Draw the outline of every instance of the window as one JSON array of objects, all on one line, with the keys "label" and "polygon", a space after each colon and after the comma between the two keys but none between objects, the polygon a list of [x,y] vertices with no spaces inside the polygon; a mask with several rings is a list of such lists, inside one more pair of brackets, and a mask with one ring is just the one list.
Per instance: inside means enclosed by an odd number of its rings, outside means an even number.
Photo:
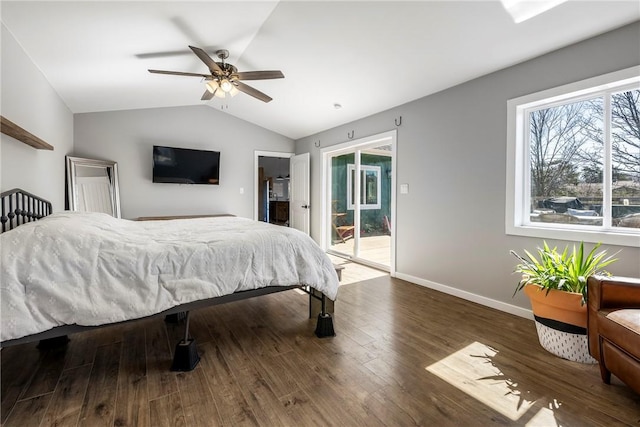
[{"label": "window", "polygon": [[507,217],[506,233],[547,238],[594,241],[640,247],[640,80],[638,66],[624,71],[509,101]]},{"label": "window", "polygon": [[[380,180],[381,166],[360,165],[360,209],[381,209],[381,182]],[[347,187],[348,191],[347,196],[347,210],[354,210],[355,200],[355,164],[347,164]]]}]

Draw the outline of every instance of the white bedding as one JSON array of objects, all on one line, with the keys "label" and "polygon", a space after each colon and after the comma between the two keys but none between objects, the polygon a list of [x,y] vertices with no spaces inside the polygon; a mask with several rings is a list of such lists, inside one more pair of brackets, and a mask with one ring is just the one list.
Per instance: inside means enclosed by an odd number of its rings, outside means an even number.
[{"label": "white bedding", "polygon": [[331,262],[326,255],[310,237],[296,230],[236,217],[227,217],[138,222],[118,219],[99,213],[62,212],[51,215],[39,221],[23,225],[0,235],[1,341],[9,340],[44,331],[60,325],[100,325],[148,316],[183,303],[269,286],[311,285],[333,300],[337,296],[338,279]]}]

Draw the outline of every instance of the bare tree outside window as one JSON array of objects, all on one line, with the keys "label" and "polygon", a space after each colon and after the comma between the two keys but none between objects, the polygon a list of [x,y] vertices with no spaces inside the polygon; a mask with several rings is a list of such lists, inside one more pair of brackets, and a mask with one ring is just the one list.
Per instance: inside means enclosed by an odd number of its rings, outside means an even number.
[{"label": "bare tree outside window", "polygon": [[[611,94],[611,133],[613,174],[612,178],[614,182],[622,180],[631,180],[635,182],[640,182],[640,90],[633,90]],[[592,122],[585,122],[585,129],[595,141],[602,145],[603,141],[602,126],[597,126]],[[591,165],[592,169],[602,168],[602,156],[593,156],[587,155],[586,161]],[[603,102],[592,102],[593,115],[604,116]]]},{"label": "bare tree outside window", "polygon": [[507,100],[507,170],[505,230],[507,234],[551,239],[580,240],[638,247],[640,232],[640,77],[636,66]]},{"label": "bare tree outside window", "polygon": [[[611,205],[612,225],[616,227],[625,227],[640,228],[640,163],[640,90],[629,90],[611,94],[611,155],[612,169],[611,180],[612,192],[610,201]],[[584,169],[585,177],[592,182],[602,182],[603,157],[587,152],[585,159],[589,165]],[[604,145],[602,128],[589,123],[586,129],[594,140],[600,145]],[[604,116],[603,103],[592,103],[593,115]]]},{"label": "bare tree outside window", "polygon": [[532,112],[530,116],[530,150],[532,185],[532,196],[537,197],[548,197],[563,191],[568,181],[575,181],[577,177],[576,165],[577,155],[587,140],[582,123],[587,116],[588,109],[585,103],[576,103]]},{"label": "bare tree outside window", "polygon": [[611,103],[612,113],[612,158],[614,166],[621,175],[637,183],[640,183],[640,90],[634,90],[613,94]]},{"label": "bare tree outside window", "polygon": [[[531,112],[529,116],[530,136],[531,209],[533,221],[572,223],[587,225],[602,225],[604,150],[605,137],[604,130],[604,98],[594,98],[588,100],[556,106]],[[612,173],[610,177],[612,186],[611,213],[613,226],[640,228],[640,89],[611,94],[610,140]]]},{"label": "bare tree outside window", "polygon": [[612,165],[614,170],[612,196],[612,221],[614,226],[640,228],[640,210],[635,209],[635,205],[640,204],[640,90],[631,90],[612,94],[611,100],[612,130]]},{"label": "bare tree outside window", "polygon": [[[590,217],[581,221],[594,225],[601,225],[602,221],[598,211],[602,204],[602,195],[593,187],[601,188],[602,179],[593,184],[598,174],[597,164],[595,171],[592,159],[597,158],[601,165],[602,157],[602,143],[593,137],[593,129],[602,129],[601,115],[594,114],[594,103],[602,103],[602,99],[593,99],[534,111],[530,113],[530,155],[532,219],[547,222],[576,223],[572,213]],[[583,204],[588,199],[589,205]]]}]

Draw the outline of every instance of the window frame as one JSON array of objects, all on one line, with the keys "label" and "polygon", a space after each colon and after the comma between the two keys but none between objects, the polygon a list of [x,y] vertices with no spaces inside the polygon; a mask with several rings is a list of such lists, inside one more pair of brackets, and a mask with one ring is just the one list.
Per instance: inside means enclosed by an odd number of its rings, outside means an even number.
[{"label": "window frame", "polygon": [[[360,210],[370,210],[381,209],[381,167],[372,165],[360,165],[359,169],[361,173],[365,172],[366,177],[366,171],[372,171],[376,173],[377,180],[376,185],[376,197],[377,203],[371,204],[360,202]],[[352,171],[354,175],[356,170],[356,165],[348,163],[347,166],[347,210],[354,210],[355,206],[353,192],[354,186],[359,180],[352,180]],[[366,202],[366,179],[363,183],[362,176],[360,180],[360,189],[365,191],[364,199]],[[360,193],[361,200],[364,194]]]},{"label": "window frame", "polygon": [[[610,94],[632,88],[637,89],[640,82],[640,65],[630,68],[508,100],[507,105],[507,146],[505,224],[506,235],[514,235],[550,239],[557,239],[609,244],[634,247],[640,247],[640,230],[621,227],[611,227],[610,209],[611,201],[611,180],[605,180],[603,187],[603,226],[595,226],[531,222],[529,218],[530,188],[529,143],[529,113],[532,111],[601,96],[605,97],[605,114],[610,114]],[[609,126],[605,125],[604,169],[603,176],[610,176],[611,166],[611,146]]]}]

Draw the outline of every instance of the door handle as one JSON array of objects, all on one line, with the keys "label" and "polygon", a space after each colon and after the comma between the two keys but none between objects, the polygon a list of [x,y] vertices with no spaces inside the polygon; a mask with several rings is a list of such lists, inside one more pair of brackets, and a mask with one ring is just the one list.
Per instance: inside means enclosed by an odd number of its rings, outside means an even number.
[{"label": "door handle", "polygon": [[309,209],[311,207],[307,204],[300,206],[305,209]]}]

